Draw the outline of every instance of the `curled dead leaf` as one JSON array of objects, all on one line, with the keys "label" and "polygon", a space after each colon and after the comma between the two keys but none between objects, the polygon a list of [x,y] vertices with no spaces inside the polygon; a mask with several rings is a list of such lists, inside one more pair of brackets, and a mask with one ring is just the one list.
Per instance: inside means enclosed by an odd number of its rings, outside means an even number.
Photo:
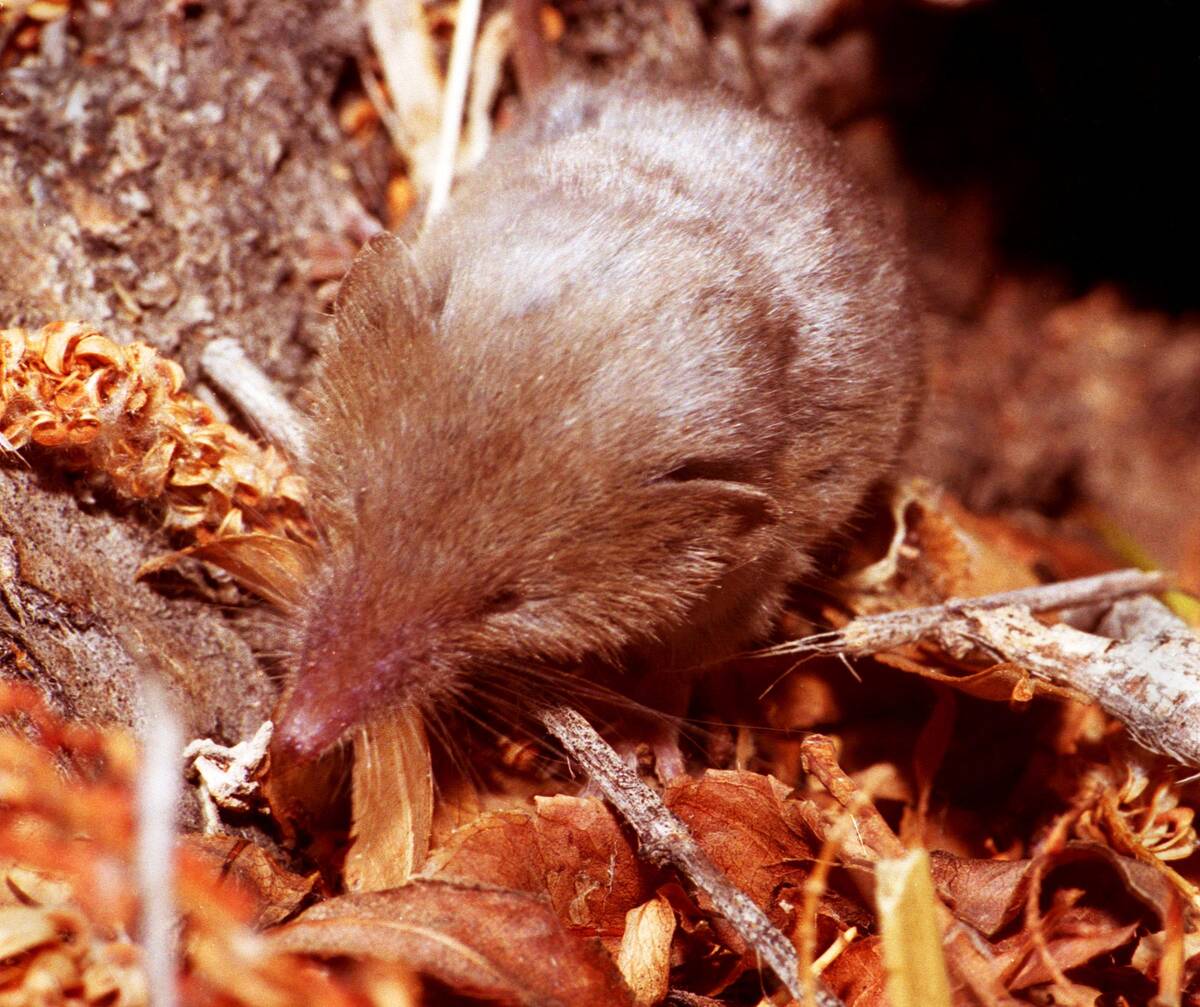
[{"label": "curled dead leaf", "polygon": [[434,798],[431,756],[420,712],[414,708],[404,708],[366,726],[356,738],[352,785],[353,845],[348,853],[343,873],[349,891],[377,891],[405,884],[425,863],[431,836]]},{"label": "curled dead leaf", "polygon": [[229,573],[240,585],[281,607],[285,608],[297,599],[306,582],[314,557],[313,547],[293,539],[259,533],[230,534],[149,560],[140,567],[137,573],[138,578],[155,575],[188,558],[209,562]]},{"label": "curled dead leaf", "polygon": [[[306,495],[304,484],[275,449],[261,447],[245,434],[217,420],[208,406],[183,390],[183,369],[145,344],[118,344],[84,322],[55,322],[36,330],[0,329],[0,442],[8,451],[33,444],[59,452],[64,464],[104,478],[116,493],[138,500],[156,500],[170,529],[201,530],[216,536],[258,533],[302,543],[310,541],[310,527],[303,511]],[[241,571],[248,584],[256,580]]]},{"label": "curled dead leaf", "polygon": [[560,1004],[564,1007],[622,1007],[633,1002],[613,963],[597,944],[571,935],[545,901],[524,893],[478,888],[433,881],[418,881],[388,892],[349,895],[323,902],[269,936],[273,950],[325,957],[344,956],[401,962],[464,995],[495,998],[530,1005]]},{"label": "curled dead leaf", "polygon": [[675,928],[675,914],[669,902],[661,895],[627,912],[625,931],[617,957],[617,966],[631,991],[635,1007],[650,1007],[661,1002],[668,993],[671,943]]}]

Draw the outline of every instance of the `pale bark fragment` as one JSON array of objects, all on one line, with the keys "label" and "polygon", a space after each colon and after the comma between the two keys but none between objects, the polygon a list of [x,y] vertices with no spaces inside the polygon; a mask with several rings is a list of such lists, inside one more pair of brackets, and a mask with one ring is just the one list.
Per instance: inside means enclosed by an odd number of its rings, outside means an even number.
[{"label": "pale bark fragment", "polygon": [[1193,635],[1159,635],[1122,641],[1086,633],[1065,625],[1044,626],[1024,608],[1008,607],[997,610],[971,612],[959,626],[943,627],[939,635],[986,647],[1004,659],[1019,663],[1037,678],[1082,691],[1125,725],[1135,739],[1145,747],[1191,767],[1200,767],[1200,639]]}]

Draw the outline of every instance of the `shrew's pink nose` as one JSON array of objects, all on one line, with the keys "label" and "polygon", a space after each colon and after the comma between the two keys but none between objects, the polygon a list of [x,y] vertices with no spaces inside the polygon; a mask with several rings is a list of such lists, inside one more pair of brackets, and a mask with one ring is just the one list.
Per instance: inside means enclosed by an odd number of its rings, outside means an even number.
[{"label": "shrew's pink nose", "polygon": [[288,761],[307,762],[315,761],[339,741],[350,725],[350,718],[327,702],[326,697],[316,696],[297,687],[287,698],[276,722],[272,748],[284,756]]}]

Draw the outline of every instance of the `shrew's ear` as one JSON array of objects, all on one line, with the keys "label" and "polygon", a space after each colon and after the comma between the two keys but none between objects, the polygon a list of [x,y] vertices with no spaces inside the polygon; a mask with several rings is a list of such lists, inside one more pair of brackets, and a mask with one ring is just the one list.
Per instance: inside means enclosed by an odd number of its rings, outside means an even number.
[{"label": "shrew's ear", "polygon": [[768,493],[748,483],[721,479],[695,478],[678,481],[672,479],[656,484],[655,491],[669,501],[669,510],[683,541],[728,564],[735,565],[751,561],[774,543],[776,528],[782,517],[779,505]]},{"label": "shrew's ear", "polygon": [[327,498],[313,500],[321,520],[331,527],[340,508],[352,514],[355,488],[345,484],[347,470],[361,475],[379,472],[402,432],[395,400],[407,387],[427,374],[429,368],[413,365],[413,356],[433,346],[433,322],[428,291],[409,248],[397,237],[383,233],[366,243],[343,281],[335,305],[335,334],[322,344],[319,364],[311,390],[312,427],[308,439],[310,484],[328,486]]},{"label": "shrew's ear", "polygon": [[339,289],[334,306],[338,348],[342,350],[368,351],[389,343],[393,350],[428,330],[430,298],[409,248],[402,240],[388,232],[371,238],[360,250]]}]

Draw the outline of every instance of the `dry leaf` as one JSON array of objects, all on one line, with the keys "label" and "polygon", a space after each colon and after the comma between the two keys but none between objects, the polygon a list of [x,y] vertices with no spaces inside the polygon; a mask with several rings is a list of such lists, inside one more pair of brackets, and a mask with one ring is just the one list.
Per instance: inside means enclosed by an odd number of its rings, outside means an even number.
[{"label": "dry leaf", "polygon": [[[138,769],[134,747],[128,735],[61,723],[48,714],[33,690],[0,681],[0,722],[9,723],[15,715],[29,738],[0,730],[0,858],[21,866],[6,870],[8,892],[23,904],[0,908],[0,1005],[43,1005],[81,1003],[143,1007],[149,1002],[140,948],[120,935],[133,931],[137,918],[137,889],[134,879],[133,791]],[[244,841],[191,838],[179,845],[176,902],[181,919],[181,971],[191,1003],[222,1003],[232,1007],[297,1007],[318,1002],[324,1007],[362,1007],[369,977],[353,964],[335,976],[305,960],[276,953],[248,927],[258,901],[269,915],[303,899],[311,880],[283,872]],[[372,984],[403,984],[407,972],[395,965],[368,974]],[[248,883],[228,884],[226,872]],[[52,899],[54,904],[38,905],[38,898]]]},{"label": "dry leaf", "polygon": [[284,608],[297,600],[311,570],[315,557],[312,546],[295,540],[264,533],[227,535],[156,557],[142,564],[136,575],[139,579],[157,574],[174,566],[183,559],[190,558],[210,563],[224,570],[242,586],[275,605]]},{"label": "dry leaf", "polygon": [[1019,914],[1024,905],[1026,882],[1031,860],[993,861],[962,858],[937,850],[930,852],[931,872],[937,889],[957,917],[987,936],[992,936]]},{"label": "dry leaf", "polygon": [[617,967],[633,994],[635,1007],[650,1007],[661,1002],[668,993],[671,943],[675,928],[675,914],[669,902],[660,895],[627,913],[625,930],[617,957]]},{"label": "dry leaf", "polygon": [[622,937],[626,911],[649,898],[653,890],[650,881],[652,873],[641,864],[623,829],[608,806],[597,800],[557,796],[536,798],[536,832],[547,892],[556,912],[570,926],[584,929],[614,945]]},{"label": "dry leaf", "polygon": [[913,479],[896,488],[893,504],[894,533],[886,556],[846,580],[844,598],[857,615],[939,603],[950,597],[970,597],[1039,584],[1027,555],[1013,550],[1006,536],[1007,525],[970,518],[945,492],[919,479]]},{"label": "dry leaf", "polygon": [[353,840],[343,872],[348,891],[356,892],[375,891],[401,886],[423,867],[428,851],[433,817],[433,779],[430,753],[420,713],[414,708],[403,708],[370,724],[356,736],[352,788]]},{"label": "dry leaf", "polygon": [[317,872],[301,875],[287,870],[257,844],[236,836],[191,834],[182,837],[183,844],[198,856],[199,862],[209,864],[213,869],[212,883],[217,886],[231,879],[254,900],[253,924],[258,927],[275,925],[295,912],[303,902],[315,893],[319,878]]},{"label": "dry leaf", "polygon": [[455,831],[444,846],[432,854],[423,876],[447,881],[501,885],[511,890],[547,896],[557,915],[568,926],[599,937],[615,952],[624,934],[626,913],[654,895],[649,870],[640,864],[628,839],[608,807],[598,800],[560,796],[535,799],[535,813],[497,812],[485,814]]},{"label": "dry leaf", "polygon": [[[932,875],[937,889],[959,918],[990,937],[1014,920],[1024,908],[1029,873],[1034,864],[1033,860],[996,861],[961,858],[938,850],[930,854]],[[1097,877],[1095,888],[1111,891],[1114,878],[1122,890],[1142,904],[1152,914],[1159,914],[1171,898],[1169,882],[1154,868],[1095,843],[1070,842],[1053,854],[1053,866],[1078,865]]]},{"label": "dry leaf", "polygon": [[[299,543],[311,542],[311,530],[304,512],[308,489],[280,454],[216,418],[210,406],[182,390],[183,369],[143,343],[117,344],[84,322],[60,320],[38,329],[0,329],[0,450],[14,450],[32,444],[55,451],[62,464],[102,477],[118,495],[159,503],[167,528],[192,534],[204,547],[216,539],[261,534]],[[245,577],[252,590],[275,588],[266,595],[276,601],[293,587],[297,558],[267,544],[247,554],[247,549],[212,550],[205,558],[214,563],[228,562],[231,574]],[[178,558],[176,554],[151,565],[158,569]]]},{"label": "dry leaf", "polygon": [[881,941],[880,937],[872,936],[853,943],[823,971],[822,976],[832,993],[839,997],[845,1007],[897,1007],[887,997],[887,973],[884,967]]},{"label": "dry leaf", "polygon": [[[1045,936],[1047,954],[1060,973],[1075,968],[1128,943],[1137,931],[1137,923],[1115,928],[1109,916],[1086,907],[1075,906],[1057,915]],[[1024,932],[997,944],[998,958],[1007,958],[1020,964],[1020,969],[1008,979],[1008,987],[1015,991],[1051,981],[1055,978],[1043,956],[1037,952],[1028,934]]]},{"label": "dry leaf", "polygon": [[799,808],[801,802],[789,799],[790,788],[772,777],[752,773],[709,770],[699,779],[682,778],[672,781],[663,794],[666,805],[685,822],[702,848],[733,882],[757,904],[770,911],[788,887],[799,888],[805,881],[816,853]]},{"label": "dry leaf", "polygon": [[568,1007],[619,1007],[633,1003],[610,958],[595,943],[570,935],[545,901],[523,893],[484,889],[431,881],[416,881],[402,888],[387,892],[343,896],[318,905],[271,935],[274,950],[328,957],[347,956],[403,963],[464,995],[495,998],[527,1005],[561,1004]]},{"label": "dry leaf", "polygon": [[422,874],[426,879],[469,884],[490,884],[531,894],[540,894],[546,892],[546,869],[542,862],[537,840],[537,826],[534,816],[524,812],[487,812],[455,830],[444,844],[431,853]]}]

